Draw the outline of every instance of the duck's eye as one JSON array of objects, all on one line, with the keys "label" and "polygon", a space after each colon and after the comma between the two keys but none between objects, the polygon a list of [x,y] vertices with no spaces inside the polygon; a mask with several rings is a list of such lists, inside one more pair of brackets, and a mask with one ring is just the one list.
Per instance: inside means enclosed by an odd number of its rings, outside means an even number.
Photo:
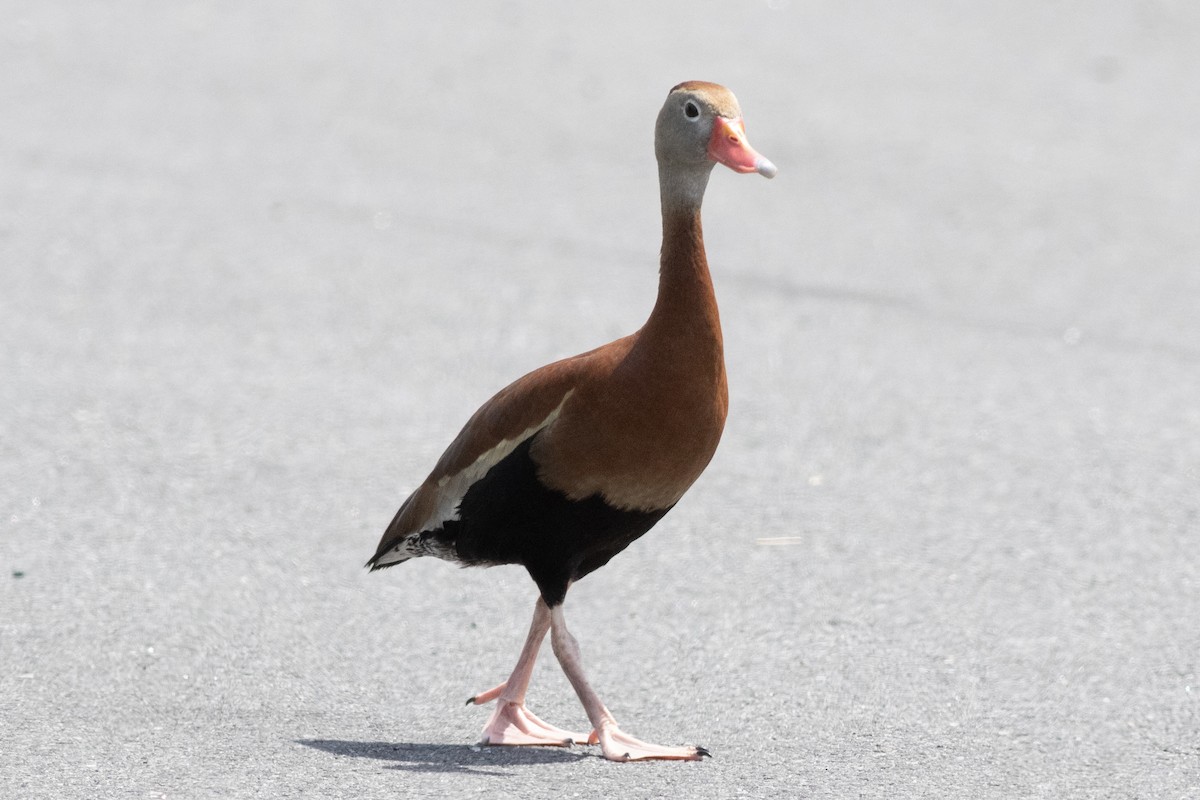
[{"label": "duck's eye", "polygon": [[684,114],[690,119],[697,119],[700,115],[700,111],[697,105],[691,101],[687,101],[684,106]]}]

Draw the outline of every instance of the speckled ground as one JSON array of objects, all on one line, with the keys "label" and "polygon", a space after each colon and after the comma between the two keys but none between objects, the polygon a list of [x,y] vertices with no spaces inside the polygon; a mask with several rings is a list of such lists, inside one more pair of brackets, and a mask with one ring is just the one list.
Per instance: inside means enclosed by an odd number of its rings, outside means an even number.
[{"label": "speckled ground", "polygon": [[[390,797],[1200,798],[1200,97],[1200,10],[1183,2],[854,4],[777,1],[591,5],[261,3],[2,3],[0,69],[0,796],[13,798]],[[520,570],[462,571],[428,560],[369,577],[361,568],[395,509],[477,404],[520,372],[633,330],[653,300],[658,229],[651,123],[669,86],[690,78],[722,81],[739,93],[752,142],[781,168],[775,181],[720,172],[711,182],[705,224],[726,330],[733,408],[722,450],[693,492],[647,537],[573,590],[567,607],[595,685],[629,731],[654,741],[704,744],[716,757],[701,764],[608,765],[593,750],[473,750],[487,712],[461,703],[506,676],[523,638],[534,589]],[[547,653],[536,675],[530,706],[552,722],[579,728],[584,717]]]}]

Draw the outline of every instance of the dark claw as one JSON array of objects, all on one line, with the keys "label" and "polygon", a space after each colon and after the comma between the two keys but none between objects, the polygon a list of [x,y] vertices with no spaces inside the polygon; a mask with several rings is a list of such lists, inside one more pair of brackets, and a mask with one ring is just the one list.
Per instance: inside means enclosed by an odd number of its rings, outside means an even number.
[{"label": "dark claw", "polygon": [[477,696],[473,696],[469,698],[468,698],[466,702],[466,705],[470,705],[474,704]]},{"label": "dark claw", "polygon": [[698,755],[702,757],[706,757],[711,758],[712,756],[710,752],[704,747],[697,746],[695,749]]}]

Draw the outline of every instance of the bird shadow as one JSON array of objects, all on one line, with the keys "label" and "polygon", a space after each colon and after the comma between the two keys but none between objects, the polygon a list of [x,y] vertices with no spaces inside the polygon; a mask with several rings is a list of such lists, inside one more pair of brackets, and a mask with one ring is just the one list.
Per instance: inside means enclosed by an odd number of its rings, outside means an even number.
[{"label": "bird shadow", "polygon": [[503,776],[511,773],[502,768],[550,764],[571,764],[589,757],[588,753],[572,748],[540,747],[486,747],[475,745],[450,745],[446,744],[371,742],[317,739],[299,739],[297,743],[341,757],[369,758],[392,763],[385,768],[415,772],[456,773]]}]

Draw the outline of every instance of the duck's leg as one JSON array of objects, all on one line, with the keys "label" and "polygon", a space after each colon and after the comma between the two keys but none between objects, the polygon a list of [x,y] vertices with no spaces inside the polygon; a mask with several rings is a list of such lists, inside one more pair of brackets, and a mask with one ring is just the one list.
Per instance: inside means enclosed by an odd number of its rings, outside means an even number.
[{"label": "duck's leg", "polygon": [[530,630],[515,668],[507,681],[468,700],[468,704],[481,705],[496,699],[497,705],[483,731],[481,745],[541,745],[568,746],[575,743],[586,744],[589,737],[559,728],[542,721],[525,707],[525,698],[540,646],[550,626],[550,610],[540,596],[535,607]]},{"label": "duck's leg", "polygon": [[588,742],[600,744],[605,758],[615,761],[631,761],[657,759],[676,760],[698,760],[710,755],[705,748],[693,746],[671,747],[657,745],[641,741],[621,731],[616,721],[587,681],[583,671],[578,644],[566,627],[562,604],[557,604],[550,611],[551,639],[554,652],[564,672],[574,688],[594,728]]}]

